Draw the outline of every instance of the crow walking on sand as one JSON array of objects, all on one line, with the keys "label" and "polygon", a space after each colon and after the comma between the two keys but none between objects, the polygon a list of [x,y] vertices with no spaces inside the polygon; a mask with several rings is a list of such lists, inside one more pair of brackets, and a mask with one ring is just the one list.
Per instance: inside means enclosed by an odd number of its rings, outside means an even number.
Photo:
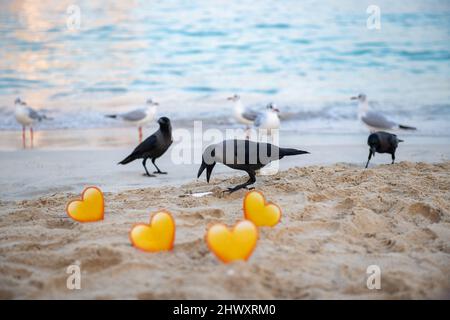
[{"label": "crow walking on sand", "polygon": [[373,133],[368,136],[368,144],[370,148],[369,150],[369,154],[367,162],[365,168],[367,168],[370,160],[373,155],[374,157],[376,152],[381,153],[387,153],[391,154],[392,160],[392,164],[394,164],[395,158],[395,153],[399,142],[403,142],[403,140],[398,139],[398,137],[394,134],[389,133],[381,131]]},{"label": "crow walking on sand", "polygon": [[234,140],[225,140],[219,143],[208,146],[205,150],[202,157],[202,162],[197,177],[198,179],[206,168],[206,177],[208,184],[210,179],[212,171],[216,163],[219,162],[233,169],[245,171],[249,176],[249,181],[227,189],[229,193],[233,192],[248,186],[256,182],[256,171],[262,168],[271,162],[281,159],[286,156],[298,155],[303,154],[307,154],[310,152],[288,148],[281,148],[269,143],[258,143],[253,141],[232,139]]},{"label": "crow walking on sand", "polygon": [[149,173],[146,167],[146,161],[150,158],[157,171],[153,172],[156,174],[165,174],[168,172],[162,172],[158,167],[155,162],[156,159],[160,157],[165,153],[172,143],[172,131],[171,124],[169,118],[165,117],[161,117],[158,121],[160,128],[154,133],[137,146],[131,154],[122,161],[118,163],[124,165],[129,163],[137,159],[143,159],[142,163],[144,167],[147,176],[151,177],[154,176]]}]

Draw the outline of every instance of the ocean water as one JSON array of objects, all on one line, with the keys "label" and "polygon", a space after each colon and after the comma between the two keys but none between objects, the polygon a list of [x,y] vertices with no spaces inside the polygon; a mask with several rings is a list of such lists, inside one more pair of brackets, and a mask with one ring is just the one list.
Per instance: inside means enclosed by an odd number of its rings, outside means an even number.
[{"label": "ocean water", "polygon": [[[422,0],[375,1],[380,9],[380,30],[367,28],[368,8],[374,1],[347,0],[335,1],[262,0],[258,1],[239,0],[139,1],[114,1],[0,0],[0,130],[20,129],[13,116],[13,100],[19,96],[35,108],[46,110],[55,120],[38,125],[42,129],[114,127],[116,122],[104,118],[103,114],[140,106],[149,96],[160,102],[159,115],[167,115],[175,120],[186,121],[202,119],[212,124],[233,125],[230,116],[232,106],[225,98],[237,92],[245,103],[259,109],[269,102],[277,102],[282,112],[284,129],[303,131],[357,133],[365,130],[356,123],[356,105],[349,100],[350,96],[363,92],[367,94],[374,107],[388,113],[395,119],[421,128],[417,134],[436,135],[450,135],[450,1]],[[73,28],[74,14],[67,8],[74,3],[80,9],[79,28]]]}]

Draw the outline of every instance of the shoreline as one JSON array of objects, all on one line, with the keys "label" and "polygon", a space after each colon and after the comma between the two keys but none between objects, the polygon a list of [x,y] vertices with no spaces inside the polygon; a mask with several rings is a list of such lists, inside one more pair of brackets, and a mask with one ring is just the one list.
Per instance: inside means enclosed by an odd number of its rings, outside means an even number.
[{"label": "shoreline", "polygon": [[[35,132],[35,148],[20,149],[21,139],[19,132],[0,132],[0,200],[27,199],[62,192],[80,192],[87,186],[96,185],[106,192],[116,192],[154,186],[171,186],[195,181],[201,158],[202,150],[210,143],[193,134],[187,146],[176,140],[166,154],[156,162],[163,171],[168,171],[168,175],[152,178],[144,177],[141,161],[136,161],[124,166],[116,164],[131,152],[137,144],[137,130],[133,128],[116,128],[105,130],[66,130],[51,132]],[[344,163],[363,169],[368,155],[368,148],[366,144],[367,135],[325,134],[300,134],[290,131],[280,131],[280,141],[281,147],[290,147],[308,151],[312,154],[284,158],[278,163],[281,171],[296,167],[306,167],[316,165],[326,166]],[[406,141],[401,143],[397,151],[397,162],[406,161],[434,163],[444,162],[450,160],[450,141],[445,137],[425,137],[408,134],[399,136]],[[242,180],[246,179],[246,172],[234,171],[219,163],[214,169],[213,177],[224,175],[232,178],[237,177]],[[390,155],[378,154],[370,161],[370,167],[391,163]],[[145,128],[145,134],[153,133],[153,128]],[[148,168],[153,171],[152,163],[148,163]]]}]

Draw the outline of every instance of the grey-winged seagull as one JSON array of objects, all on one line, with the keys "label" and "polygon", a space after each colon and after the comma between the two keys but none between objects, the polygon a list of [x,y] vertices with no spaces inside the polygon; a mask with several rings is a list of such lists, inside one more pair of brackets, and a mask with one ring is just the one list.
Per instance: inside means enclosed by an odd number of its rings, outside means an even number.
[{"label": "grey-winged seagull", "polygon": [[125,123],[134,125],[138,127],[139,138],[139,142],[142,142],[142,126],[154,120],[157,110],[157,106],[159,106],[159,103],[152,100],[153,99],[148,99],[144,108],[140,108],[128,111],[124,113],[118,114],[114,114],[106,115],[106,117],[123,120]]},{"label": "grey-winged seagull", "polygon": [[37,121],[39,122],[44,119],[51,119],[44,114],[37,111],[27,105],[27,103],[19,98],[15,99],[15,117],[18,122],[22,125],[22,137],[23,147],[26,148],[26,127],[30,126],[30,136],[31,148],[33,145],[33,141],[34,137],[32,124]]},{"label": "grey-winged seagull", "polygon": [[364,94],[360,94],[357,96],[351,97],[352,100],[358,100],[358,118],[369,128],[370,132],[374,132],[380,130],[393,130],[397,129],[412,130],[417,130],[413,127],[399,124],[389,119],[382,113],[370,110],[366,95]]},{"label": "grey-winged seagull", "polygon": [[246,125],[246,130],[250,129],[251,124],[252,125],[259,114],[259,112],[257,112],[248,108],[244,107],[244,106],[239,95],[236,94],[231,97],[230,97],[226,99],[234,102],[234,111],[233,115],[236,121],[239,123]]},{"label": "grey-winged seagull", "polygon": [[254,122],[254,126],[259,129],[263,129],[267,130],[270,135],[273,129],[278,129],[280,125],[279,112],[280,112],[276,105],[273,103],[269,103],[266,108],[266,111],[258,115]]}]

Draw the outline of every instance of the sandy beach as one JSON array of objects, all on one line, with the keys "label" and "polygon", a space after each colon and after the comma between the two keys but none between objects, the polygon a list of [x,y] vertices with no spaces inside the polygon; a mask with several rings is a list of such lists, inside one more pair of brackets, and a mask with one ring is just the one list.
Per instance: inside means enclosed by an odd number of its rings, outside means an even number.
[{"label": "sandy beach", "polygon": [[[1,251],[0,298],[61,299],[177,299],[345,299],[399,299],[448,298],[450,294],[450,176],[450,161],[434,164],[403,162],[393,165],[381,165],[365,170],[356,165],[342,164],[290,168],[274,176],[259,176],[257,187],[270,200],[280,205],[283,211],[282,221],[275,228],[261,228],[259,241],[254,253],[248,261],[223,265],[208,249],[204,241],[205,230],[209,225],[219,222],[231,225],[242,218],[242,201],[246,190],[223,196],[221,191],[227,186],[241,182],[242,177],[235,175],[230,179],[226,174],[217,175],[209,186],[203,181],[193,181],[179,186],[145,187],[105,193],[106,212],[104,222],[81,224],[70,219],[65,212],[67,202],[78,197],[78,192],[57,191],[50,195],[18,200],[2,200],[0,223]],[[148,221],[150,214],[161,208],[169,210],[175,218],[177,230],[173,252],[152,254],[142,252],[132,247],[128,238],[128,232],[133,224]],[[66,267],[79,262],[82,272],[81,290],[68,290],[66,286]],[[366,286],[366,267],[374,264],[381,268],[381,290],[369,290]],[[197,199],[189,194],[212,189],[213,193]]]},{"label": "sandy beach", "polygon": [[[0,1],[1,56],[0,75],[0,299],[450,299],[450,1],[378,1],[374,4],[354,0],[334,1],[115,1],[96,0],[73,3],[52,0],[30,1]],[[208,249],[215,244],[224,247],[239,241],[205,238],[208,228],[217,223],[233,226],[244,218],[243,202],[247,189],[230,194],[222,192],[256,178],[252,186],[281,208],[281,220],[276,226],[259,228],[258,233],[248,221],[244,222],[251,232],[246,239],[257,246],[248,260],[224,264]],[[211,165],[197,178],[203,153],[211,144],[245,138],[284,147],[268,168],[259,168],[261,153],[255,166],[251,152],[238,172],[220,163],[242,158],[240,151],[215,152],[215,165],[210,183],[206,181]],[[163,210],[170,212],[176,225],[175,245],[170,252],[150,253],[136,249],[154,246],[149,237],[137,242],[133,236],[149,229],[142,225],[129,234],[135,224],[148,224],[153,213]],[[103,221],[79,223],[65,210],[88,186],[100,189],[105,197],[94,202]],[[81,269],[81,289],[70,289],[67,281],[74,264]],[[380,289],[369,288],[370,270],[380,270]],[[172,232],[160,232],[155,238],[172,248]],[[173,220],[162,214],[164,221],[173,230]],[[271,222],[278,222],[279,211],[273,206],[275,213]],[[377,150],[366,170],[366,161]],[[245,243],[238,246],[247,255]]]}]

